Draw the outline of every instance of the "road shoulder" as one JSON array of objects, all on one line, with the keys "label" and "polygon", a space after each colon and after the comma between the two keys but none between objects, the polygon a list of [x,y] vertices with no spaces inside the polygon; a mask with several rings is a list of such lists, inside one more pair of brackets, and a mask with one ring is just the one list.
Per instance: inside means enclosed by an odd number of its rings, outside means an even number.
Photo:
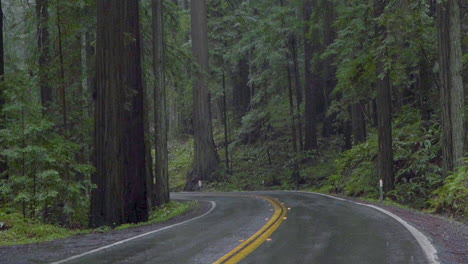
[{"label": "road shoulder", "polygon": [[335,198],[348,200],[359,203],[375,206],[385,210],[397,216],[425,235],[430,241],[437,251],[438,260],[443,264],[464,264],[468,263],[468,227],[466,224],[441,216],[404,208],[379,203],[375,202],[371,202],[355,198],[338,195],[333,195]]},{"label": "road shoulder", "polygon": [[165,222],[121,230],[117,230],[104,233],[94,233],[82,235],[78,235],[65,239],[42,243],[13,246],[6,246],[0,247],[0,263],[48,263],[56,261],[80,254],[98,248],[149,232],[184,222],[204,214],[209,211],[212,206],[210,202],[200,201],[198,206],[186,213],[175,217]]}]

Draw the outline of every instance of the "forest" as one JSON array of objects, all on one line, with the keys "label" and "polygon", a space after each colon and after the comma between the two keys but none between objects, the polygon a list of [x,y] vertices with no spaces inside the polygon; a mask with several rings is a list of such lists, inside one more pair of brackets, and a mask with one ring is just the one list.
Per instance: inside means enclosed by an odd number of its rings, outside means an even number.
[{"label": "forest", "polygon": [[0,232],[15,228],[19,222],[73,230],[108,228],[148,221],[165,206],[173,206],[169,192],[200,191],[304,190],[377,201],[380,195],[379,184],[382,179],[384,202],[468,221],[468,115],[466,83],[468,79],[468,2],[463,0],[94,0],[0,0]]}]

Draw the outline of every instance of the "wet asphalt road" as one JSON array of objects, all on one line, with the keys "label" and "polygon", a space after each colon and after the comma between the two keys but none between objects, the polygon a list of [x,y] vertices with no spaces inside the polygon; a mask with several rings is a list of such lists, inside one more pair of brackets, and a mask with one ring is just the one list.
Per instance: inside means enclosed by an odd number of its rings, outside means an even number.
[{"label": "wet asphalt road", "polygon": [[216,207],[210,214],[189,223],[169,229],[68,262],[73,263],[99,264],[104,263],[159,263],[163,264],[176,263],[213,263],[247,239],[264,226],[268,219],[273,215],[272,206],[265,200],[246,195],[262,195],[277,198],[292,210],[287,213],[287,218],[271,236],[271,241],[267,241],[240,263],[248,263],[273,264],[277,263],[352,264],[392,264],[396,263],[409,264],[420,264],[427,263],[424,253],[410,232],[394,219],[374,209],[309,193],[281,192],[258,192],[254,193],[216,194],[212,193],[173,194],[171,198],[216,201]]}]

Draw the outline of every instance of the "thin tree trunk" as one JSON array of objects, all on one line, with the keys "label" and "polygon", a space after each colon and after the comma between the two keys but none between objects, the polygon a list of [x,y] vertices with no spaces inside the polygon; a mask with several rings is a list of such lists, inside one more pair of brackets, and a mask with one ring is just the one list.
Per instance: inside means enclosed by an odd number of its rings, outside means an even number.
[{"label": "thin tree trunk", "polygon": [[97,78],[95,124],[95,144],[94,163],[96,171],[92,178],[97,187],[92,193],[90,221],[91,226],[113,226],[125,223],[134,223],[148,220],[148,206],[146,184],[146,176],[143,105],[144,96],[142,79],[139,19],[139,1],[127,0],[97,0],[97,40],[96,44],[97,56]]},{"label": "thin tree trunk", "polygon": [[[153,162],[151,140],[152,134],[150,131],[150,105],[151,107],[150,99],[150,95],[148,87],[148,81],[145,75],[143,73],[143,87],[144,101],[143,99],[144,125],[145,152],[146,170],[146,185],[147,199],[150,212],[155,205],[155,189],[153,167]],[[141,33],[140,37],[141,61],[144,66],[146,57],[145,54],[145,43],[143,35]],[[142,33],[142,26],[140,23],[140,30]]]},{"label": "thin tree trunk", "polygon": [[[292,32],[288,36],[288,40],[287,45],[288,51],[286,54],[286,61],[287,85],[289,101],[289,112],[291,119],[291,132],[293,151],[294,153],[298,153],[297,140],[296,125],[294,109],[294,94],[292,84],[291,69],[291,65],[290,63],[291,59],[291,55],[293,48],[292,43],[293,45],[293,40],[294,36]],[[280,0],[280,4],[283,8],[284,4],[284,1]],[[284,21],[282,21],[282,27],[284,27]],[[296,162],[295,168],[296,170],[297,164]]]},{"label": "thin tree trunk", "polygon": [[89,91],[87,97],[88,110],[88,114],[91,118],[94,112],[95,101],[96,95],[96,76],[95,72],[96,66],[96,50],[92,43],[96,38],[95,33],[87,32],[86,44],[87,68],[87,80]]},{"label": "thin tree trunk", "polygon": [[41,97],[41,101],[43,109],[45,114],[50,114],[50,109],[52,102],[52,92],[49,81],[50,77],[48,73],[50,65],[50,43],[48,25],[49,16],[48,9],[48,0],[37,0],[36,3],[37,29],[37,36],[39,56],[39,82]]},{"label": "thin tree trunk", "polygon": [[193,0],[191,3],[191,10],[192,26],[191,30],[192,40],[192,49],[193,55],[199,67],[199,69],[195,76],[193,87],[193,98],[194,102],[193,107],[194,150],[194,166],[193,171],[189,173],[185,190],[194,190],[199,180],[211,180],[212,174],[218,167],[219,163],[219,157],[215,147],[213,138],[211,114],[210,97],[208,87],[207,78],[209,73],[208,54],[207,9],[206,0]]},{"label": "thin tree trunk", "polygon": [[317,127],[316,94],[315,90],[317,90],[316,84],[317,84],[314,80],[312,73],[312,64],[311,66],[313,48],[312,41],[309,36],[310,30],[310,23],[312,11],[312,4],[311,0],[303,0],[303,18],[305,23],[304,30],[304,66],[305,88],[305,137],[304,150],[308,150],[317,149],[318,145],[317,140]]},{"label": "thin tree trunk", "polygon": [[286,64],[287,72],[288,87],[289,105],[289,112],[291,120],[291,134],[292,138],[293,152],[296,153],[298,152],[297,143],[296,124],[295,120],[294,107],[293,97],[294,97],[292,86],[291,72],[289,62],[289,56],[288,54],[286,59],[287,63],[287,66]]},{"label": "thin tree trunk", "polygon": [[168,162],[168,155],[167,138],[168,128],[166,95],[165,74],[164,45],[164,33],[163,4],[163,0],[153,0],[152,3],[153,25],[153,69],[155,78],[154,95],[155,138],[155,149],[156,153],[155,172],[156,183],[155,190],[155,205],[160,206],[169,202]]},{"label": "thin tree trunk", "polygon": [[[4,25],[3,21],[4,17],[3,13],[2,4],[0,0],[0,113],[3,113],[3,109],[5,104],[5,95],[4,91],[5,91],[4,77],[5,73],[4,60],[4,40],[3,36],[4,30]],[[0,154],[0,175],[6,172],[8,170],[6,157]],[[0,114],[0,129],[5,129],[5,118],[3,114]],[[5,175],[4,178],[8,179],[8,175]],[[0,201],[4,198],[0,197]]]},{"label": "thin tree trunk", "polygon": [[59,88],[62,107],[63,129],[63,130],[66,135],[67,131],[67,104],[65,86],[66,86],[65,81],[64,63],[63,50],[62,43],[61,22],[60,7],[59,2],[58,0],[56,4],[57,17],[57,21],[58,43],[59,49],[60,71],[60,90]]},{"label": "thin tree trunk", "polygon": [[228,125],[227,114],[228,110],[227,108],[226,87],[225,73],[223,69],[222,77],[223,95],[223,111],[224,131],[225,151],[225,159],[226,173],[227,175],[231,174],[230,170],[229,161],[229,148],[228,129]]},{"label": "thin tree trunk", "polygon": [[233,100],[234,110],[236,122],[240,123],[242,118],[247,111],[250,103],[250,89],[248,85],[249,71],[249,66],[247,58],[241,58],[237,64],[237,69],[236,76],[235,80],[237,80],[233,88]]},{"label": "thin tree trunk", "polygon": [[[384,76],[382,77],[378,77],[376,85],[377,95],[376,99],[377,107],[379,153],[378,166],[378,174],[381,179],[383,179],[384,185],[384,192],[386,193],[394,189],[393,159],[392,138],[392,128],[391,91],[390,82],[388,74],[385,70],[384,59],[381,57],[387,54],[383,54],[376,59],[377,63],[377,69],[376,76]],[[383,13],[385,8],[388,3],[388,0],[375,0],[375,18],[380,17]],[[376,25],[376,35],[381,43],[386,35],[386,26]]]},{"label": "thin tree trunk", "polygon": [[352,135],[351,130],[352,132],[352,126],[351,121],[347,120],[342,122],[342,131],[344,143],[343,147],[343,150],[350,150],[352,147]]},{"label": "thin tree trunk", "polygon": [[297,47],[297,38],[295,34],[293,34],[290,39],[290,45],[292,53],[293,63],[294,67],[293,68],[293,72],[295,83],[296,106],[297,118],[297,126],[298,134],[299,150],[301,151],[304,149],[302,127],[302,123],[301,106],[303,99],[303,89],[301,84],[300,77]]},{"label": "thin tree trunk", "polygon": [[353,137],[353,141],[355,145],[357,145],[365,141],[366,139],[366,124],[363,109],[363,107],[360,102],[359,102],[352,104],[351,109],[352,129]]},{"label": "thin tree trunk", "polygon": [[[329,109],[331,104],[331,94],[336,84],[336,68],[333,64],[334,59],[332,55],[329,55],[323,63],[324,77],[323,85],[324,97],[324,112],[323,137],[330,137],[333,132],[333,128],[332,125],[333,121],[333,117],[327,115]],[[335,40],[336,34],[333,24],[336,19],[335,9],[333,1],[329,0],[323,0],[322,5],[325,10],[324,13],[324,21],[323,26],[324,42],[326,47],[332,44]]]},{"label": "thin tree trunk", "polygon": [[440,84],[441,121],[442,125],[443,172],[445,176],[459,167],[463,165],[464,147],[464,132],[463,116],[464,106],[464,96],[462,74],[462,64],[460,7],[459,0],[448,0],[443,2],[438,3],[436,7],[437,11],[437,17],[439,50],[438,48],[440,70],[439,74]]}]

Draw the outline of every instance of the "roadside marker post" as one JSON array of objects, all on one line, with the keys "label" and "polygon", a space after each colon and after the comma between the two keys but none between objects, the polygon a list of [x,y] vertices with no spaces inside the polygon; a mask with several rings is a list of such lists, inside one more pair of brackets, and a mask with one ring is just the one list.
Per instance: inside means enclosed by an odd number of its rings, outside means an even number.
[{"label": "roadside marker post", "polygon": [[384,180],[380,179],[379,184],[380,195],[379,200],[381,203],[383,200],[383,181]]},{"label": "roadside marker post", "polygon": [[202,182],[200,179],[198,182],[198,186],[201,191],[202,188]]}]

